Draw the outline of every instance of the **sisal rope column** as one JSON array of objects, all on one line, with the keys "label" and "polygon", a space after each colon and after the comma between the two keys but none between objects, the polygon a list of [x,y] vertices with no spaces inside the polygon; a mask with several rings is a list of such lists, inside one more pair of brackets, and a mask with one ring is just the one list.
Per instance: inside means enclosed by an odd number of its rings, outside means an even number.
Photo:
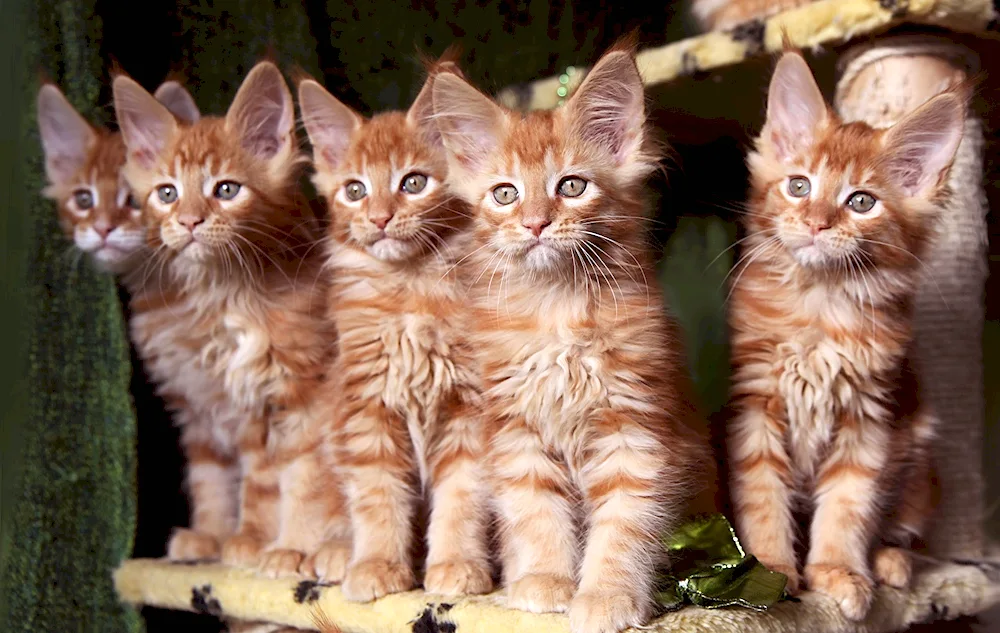
[{"label": "sisal rope column", "polygon": [[[985,317],[984,286],[986,277],[987,205],[983,184],[983,134],[980,121],[971,114],[948,181],[952,194],[943,205],[942,231],[924,260],[924,278],[916,304],[916,353],[922,393],[935,408],[941,421],[934,453],[942,497],[929,532],[928,544],[935,557],[976,559],[984,556],[983,515],[982,436],[985,406],[982,361],[982,335]],[[845,120],[862,120],[876,127],[887,127],[959,78],[978,71],[978,60],[970,50],[938,37],[927,35],[888,37],[852,48],[842,59],[834,106]]]}]

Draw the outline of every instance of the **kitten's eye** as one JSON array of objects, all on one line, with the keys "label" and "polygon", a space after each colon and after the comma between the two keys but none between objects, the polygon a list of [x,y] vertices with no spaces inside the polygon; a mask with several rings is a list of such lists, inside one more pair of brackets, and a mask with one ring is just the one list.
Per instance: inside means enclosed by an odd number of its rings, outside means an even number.
[{"label": "kitten's eye", "polygon": [[563,196],[572,198],[580,196],[585,190],[587,186],[587,181],[581,178],[573,176],[575,177],[567,177],[561,180],[558,186],[558,193]]},{"label": "kitten's eye", "polygon": [[139,210],[140,206],[133,194],[128,194],[126,201],[126,206],[130,208],[135,210]]},{"label": "kitten's eye", "polygon": [[76,190],[73,194],[74,203],[80,211],[91,209],[94,205],[93,194],[88,190]]},{"label": "kitten's eye", "polygon": [[405,176],[401,184],[402,191],[412,194],[417,194],[424,190],[428,181],[427,176],[417,173],[412,173]]},{"label": "kitten's eye", "polygon": [[512,184],[503,184],[495,187],[492,192],[494,200],[499,204],[504,206],[513,203],[518,197],[518,190]]},{"label": "kitten's eye", "polygon": [[214,191],[214,196],[222,200],[233,200],[241,189],[241,184],[231,181],[224,181],[217,185]]},{"label": "kitten's eye", "polygon": [[789,179],[788,190],[789,195],[796,197],[805,197],[811,192],[811,183],[806,177],[793,177]]},{"label": "kitten's eye", "polygon": [[877,201],[877,199],[872,195],[862,191],[858,191],[851,194],[847,201],[847,205],[854,211],[858,213],[867,213],[873,208]]},{"label": "kitten's eye", "polygon": [[356,201],[360,200],[366,196],[367,192],[365,185],[359,181],[352,181],[346,185],[345,189],[348,200],[352,201]]},{"label": "kitten's eye", "polygon": [[163,185],[157,188],[157,194],[161,202],[168,204],[175,202],[178,198],[178,193],[175,187],[171,185]]}]

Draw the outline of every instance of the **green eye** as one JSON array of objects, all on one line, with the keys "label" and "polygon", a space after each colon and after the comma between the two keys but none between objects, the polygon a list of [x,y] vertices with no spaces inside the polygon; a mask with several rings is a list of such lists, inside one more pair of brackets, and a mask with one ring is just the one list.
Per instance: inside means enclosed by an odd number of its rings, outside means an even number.
[{"label": "green eye", "polygon": [[854,211],[861,214],[870,212],[878,200],[872,195],[862,191],[858,191],[851,194],[847,201],[847,205]]},{"label": "green eye", "polygon": [[359,181],[353,181],[348,183],[345,189],[348,200],[353,201],[359,201],[367,195],[367,191],[365,185]]},{"label": "green eye", "polygon": [[518,197],[518,190],[512,184],[503,184],[495,187],[492,192],[494,200],[500,205],[505,206],[514,202]]},{"label": "green eye", "polygon": [[403,178],[401,189],[405,192],[412,194],[416,194],[419,193],[425,189],[428,181],[427,176],[417,173],[412,173]]},{"label": "green eye", "polygon": [[88,190],[78,190],[73,193],[73,200],[78,209],[82,211],[91,209],[94,205],[93,194]]},{"label": "green eye", "polygon": [[811,192],[811,183],[806,177],[793,177],[789,179],[788,186],[788,193],[793,197],[805,197]]},{"label": "green eye", "polygon": [[170,204],[174,202],[178,199],[178,193],[175,187],[171,185],[163,185],[157,188],[157,194],[160,201],[166,204]]},{"label": "green eye", "polygon": [[214,191],[214,196],[222,200],[233,200],[241,189],[241,184],[231,181],[224,181],[217,185]]},{"label": "green eye", "polygon": [[574,177],[568,177],[561,180],[558,187],[558,193],[563,196],[572,198],[580,196],[585,190],[587,186],[587,181],[581,178],[573,176]]}]

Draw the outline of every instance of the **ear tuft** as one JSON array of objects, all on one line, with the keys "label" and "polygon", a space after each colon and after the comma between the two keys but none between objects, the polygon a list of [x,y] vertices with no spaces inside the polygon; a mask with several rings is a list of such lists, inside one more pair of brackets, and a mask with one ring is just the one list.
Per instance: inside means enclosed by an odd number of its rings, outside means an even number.
[{"label": "ear tuft", "polygon": [[253,67],[241,85],[226,115],[226,127],[240,135],[244,148],[252,154],[264,160],[271,160],[288,150],[294,142],[294,108],[290,91],[278,67],[270,61],[261,61]]},{"label": "ear tuft", "polygon": [[189,124],[197,122],[201,118],[201,114],[192,96],[182,84],[175,80],[168,80],[161,84],[154,94],[154,98],[166,107],[173,114],[182,121]]},{"label": "ear tuft", "polygon": [[943,180],[952,164],[963,135],[967,103],[963,95],[953,91],[936,96],[906,116],[886,132],[883,138],[885,165],[891,176],[891,180],[899,185],[908,196],[930,196]]},{"label": "ear tuft", "polygon": [[304,125],[314,150],[313,161],[329,169],[334,169],[343,161],[353,135],[363,124],[363,118],[330,94],[324,87],[314,80],[308,79],[300,83],[298,89],[299,104]]},{"label": "ear tuft", "polygon": [[135,162],[146,169],[152,168],[157,158],[166,146],[177,130],[177,121],[172,113],[160,103],[139,84],[127,76],[119,75],[113,79],[112,88],[116,116],[128,153],[128,159]]},{"label": "ear tuft", "polygon": [[503,109],[456,74],[447,72],[435,75],[432,87],[433,119],[441,136],[442,142],[449,154],[463,167],[470,170],[482,167],[498,145],[507,116]]},{"label": "ear tuft", "polygon": [[614,49],[604,55],[590,71],[584,81],[567,103],[566,107],[573,123],[575,135],[586,143],[610,153],[618,165],[626,165],[641,147],[644,139],[645,103],[643,83],[630,48],[631,44],[628,39],[618,45],[626,48],[621,50]]},{"label": "ear tuft", "polygon": [[785,52],[777,64],[769,85],[766,122],[761,135],[761,142],[772,148],[778,160],[787,161],[809,149],[815,143],[817,131],[823,128],[830,120],[829,110],[806,61],[799,52]]},{"label": "ear tuft", "polygon": [[96,140],[97,134],[88,122],[78,113],[55,85],[47,83],[40,88],[37,99],[37,112],[39,129],[45,158],[45,167],[47,176],[51,184],[69,184],[69,180],[84,166],[89,152]]}]

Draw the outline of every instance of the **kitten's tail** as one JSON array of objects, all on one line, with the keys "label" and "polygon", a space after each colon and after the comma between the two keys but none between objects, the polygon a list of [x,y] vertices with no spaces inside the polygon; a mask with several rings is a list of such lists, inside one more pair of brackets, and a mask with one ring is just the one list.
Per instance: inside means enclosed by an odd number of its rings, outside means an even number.
[{"label": "kitten's tail", "polygon": [[312,616],[313,622],[319,633],[342,633],[340,627],[335,624],[321,607],[316,606],[313,611]]}]

